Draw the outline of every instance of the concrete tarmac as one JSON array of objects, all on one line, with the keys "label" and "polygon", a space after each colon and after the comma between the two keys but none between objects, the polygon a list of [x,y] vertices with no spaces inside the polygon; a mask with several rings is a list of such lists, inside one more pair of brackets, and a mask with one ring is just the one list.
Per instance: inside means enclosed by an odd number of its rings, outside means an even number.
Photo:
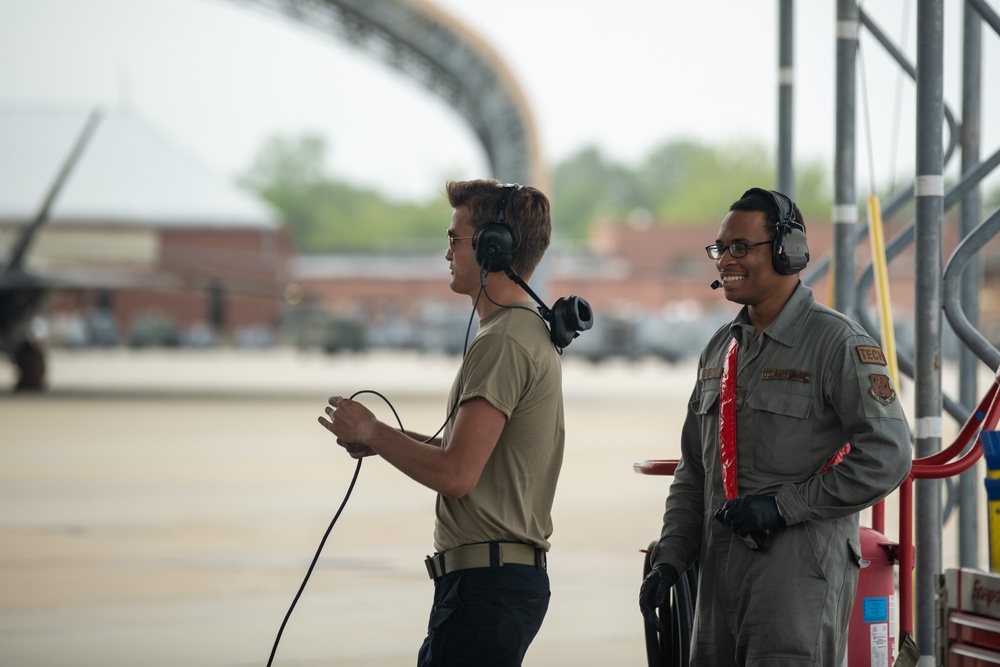
[{"label": "concrete tarmac", "polygon": [[[329,396],[373,388],[392,400],[407,429],[433,432],[445,418],[445,396],[459,359],[400,353],[340,357],[282,351],[56,351],[50,360],[51,391],[38,396],[5,395],[0,400],[0,664],[8,666],[265,666],[284,617],[357,466],[316,422]],[[550,563],[553,597],[547,619],[526,660],[526,666],[645,664],[637,597],[644,548],[657,534],[668,479],[636,475],[631,464],[639,458],[671,458],[693,371],[657,363],[593,365],[567,357],[565,365],[568,434],[566,458],[556,502]],[[282,634],[273,665],[377,667],[412,664],[425,632],[432,591],[422,560],[432,549],[434,494],[376,458],[364,461],[354,490]],[[386,420],[393,417],[376,396],[360,398]]]},{"label": "concrete tarmac", "polygon": [[[371,388],[390,398],[407,429],[433,433],[445,418],[445,396],[459,359],[403,353],[332,356],[282,349],[262,351],[54,351],[50,360],[51,391],[38,395],[0,394],[0,665],[15,667],[236,667],[266,665],[278,632],[357,467],[316,422],[329,396]],[[568,356],[564,361],[567,431],[566,457],[555,505],[550,568],[553,596],[547,618],[524,663],[528,667],[646,665],[642,625],[637,603],[643,549],[657,535],[669,478],[635,474],[634,460],[676,458],[678,436],[694,376],[694,362],[674,366],[656,361],[594,365]],[[424,635],[433,590],[422,561],[431,550],[434,494],[378,459],[366,459],[344,512],[332,530],[282,634],[274,666],[382,667],[412,665]],[[357,397],[388,421],[393,417],[376,396]],[[12,386],[13,372],[2,368],[0,386]],[[945,566],[954,566],[954,554],[946,549]]]}]

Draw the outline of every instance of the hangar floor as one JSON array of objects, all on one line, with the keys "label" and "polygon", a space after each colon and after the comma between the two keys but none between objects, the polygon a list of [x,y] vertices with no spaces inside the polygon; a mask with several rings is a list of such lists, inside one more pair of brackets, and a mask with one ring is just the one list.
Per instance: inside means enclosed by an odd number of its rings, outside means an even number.
[{"label": "hangar floor", "polygon": [[[277,349],[266,351],[55,351],[50,360],[51,391],[39,396],[4,395],[0,408],[0,664],[123,667],[264,665],[279,627],[353,475],[354,465],[316,422],[328,396],[373,388],[391,399],[408,429],[433,432],[444,418],[444,398],[458,358],[395,353],[330,356]],[[548,667],[646,663],[637,598],[644,546],[657,534],[668,478],[635,475],[633,460],[677,457],[676,441],[694,374],[694,363],[618,362],[594,365],[577,358],[565,358],[567,456],[555,505],[550,569],[553,597],[547,618],[524,664]],[[274,665],[377,667],[412,664],[425,631],[432,590],[421,561],[432,548],[433,494],[380,461],[369,459],[281,639]],[[954,536],[945,530],[945,566],[955,565]],[[358,397],[384,418],[392,418],[377,398]],[[886,508],[894,538],[895,497]],[[14,375],[3,368],[0,381],[9,386]]]}]

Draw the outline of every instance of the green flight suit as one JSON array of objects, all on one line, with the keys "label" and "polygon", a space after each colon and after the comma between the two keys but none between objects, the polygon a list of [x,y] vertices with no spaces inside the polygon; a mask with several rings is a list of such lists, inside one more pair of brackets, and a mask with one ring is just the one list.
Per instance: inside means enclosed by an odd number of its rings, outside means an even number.
[{"label": "green flight suit", "polygon": [[[812,290],[801,283],[776,319],[755,340],[745,307],[733,322],[715,333],[703,351],[682,434],[681,459],[667,498],[661,537],[652,555],[653,564],[668,563],[682,573],[698,558],[700,571],[691,665],[764,665],[841,665],[846,652],[847,631],[860,569],[859,512],[883,499],[907,477],[912,459],[907,424],[880,346],[857,323],[815,301]],[[740,495],[774,495],[786,526],[769,537],[766,551],[753,551],[713,514],[726,502],[720,470],[718,427],[720,380],[727,345],[734,336],[740,341],[736,391],[737,475]],[[847,442],[851,448],[836,465],[828,465]]]}]

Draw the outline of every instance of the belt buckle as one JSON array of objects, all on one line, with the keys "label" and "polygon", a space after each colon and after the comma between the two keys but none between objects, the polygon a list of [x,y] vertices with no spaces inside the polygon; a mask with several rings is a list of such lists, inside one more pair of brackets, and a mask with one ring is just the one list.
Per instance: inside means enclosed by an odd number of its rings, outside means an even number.
[{"label": "belt buckle", "polygon": [[[433,580],[437,579],[439,576],[443,575],[443,561],[437,569],[435,565],[438,561],[438,555],[428,556],[425,559],[425,564],[429,577]],[[441,574],[436,573],[439,568],[441,570]]]}]

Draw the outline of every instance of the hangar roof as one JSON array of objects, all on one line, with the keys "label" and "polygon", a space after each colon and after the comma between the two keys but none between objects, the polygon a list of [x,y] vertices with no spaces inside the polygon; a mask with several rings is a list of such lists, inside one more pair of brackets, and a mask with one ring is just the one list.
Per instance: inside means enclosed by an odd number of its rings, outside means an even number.
[{"label": "hangar roof", "polygon": [[[131,113],[103,112],[91,137],[51,208],[49,224],[56,226],[75,224],[169,228],[250,228],[273,229],[279,226],[279,215],[264,202],[226,181],[151,125]],[[14,108],[0,107],[0,223],[28,223],[37,215],[88,120],[90,110]]]}]

